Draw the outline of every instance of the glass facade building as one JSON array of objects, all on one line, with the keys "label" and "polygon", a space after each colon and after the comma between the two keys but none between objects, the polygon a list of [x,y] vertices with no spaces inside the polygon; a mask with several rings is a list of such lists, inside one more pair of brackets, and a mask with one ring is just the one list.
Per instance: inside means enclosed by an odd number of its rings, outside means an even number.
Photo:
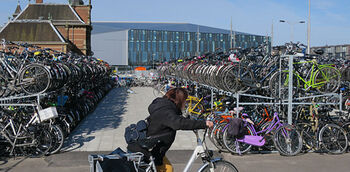
[{"label": "glass facade building", "polygon": [[[154,62],[166,61],[183,57],[194,56],[198,54],[203,54],[207,52],[214,52],[218,47],[225,51],[231,48],[230,31],[226,30],[190,24],[162,23],[137,23],[116,22],[112,23],[97,23],[97,27],[98,31],[94,34],[104,33],[111,28],[118,28],[117,32],[125,32],[126,41],[127,46],[126,51],[127,65],[132,66],[152,66]],[[271,41],[269,37],[244,33],[240,32],[237,32],[231,36],[236,36],[232,40],[233,47],[243,47],[241,48],[255,47],[264,42]],[[96,27],[96,24],[93,24],[95,31]],[[107,38],[114,37],[111,35]],[[109,34],[113,34],[112,30]]]}]

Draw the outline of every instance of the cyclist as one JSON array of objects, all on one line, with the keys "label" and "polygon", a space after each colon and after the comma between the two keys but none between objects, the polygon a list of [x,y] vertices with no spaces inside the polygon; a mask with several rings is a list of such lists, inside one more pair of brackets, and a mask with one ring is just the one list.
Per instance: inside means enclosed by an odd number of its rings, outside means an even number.
[{"label": "cyclist", "polygon": [[[159,142],[152,150],[151,155],[155,158],[155,162],[156,166],[158,172],[173,172],[172,166],[169,161],[165,156],[166,153],[171,146],[175,139],[176,134],[176,130],[186,130],[203,129],[207,127],[213,127],[213,121],[202,121],[191,119],[186,118],[182,116],[182,111],[185,107],[185,103],[188,96],[187,90],[183,88],[172,88],[161,98],[157,98],[149,105],[148,109],[150,116],[148,119],[149,124],[147,134],[149,136],[153,136],[165,134],[169,133],[168,137],[162,137]],[[142,151],[146,156],[149,156],[149,153],[138,146],[138,144],[128,144],[128,150],[134,152]]]}]

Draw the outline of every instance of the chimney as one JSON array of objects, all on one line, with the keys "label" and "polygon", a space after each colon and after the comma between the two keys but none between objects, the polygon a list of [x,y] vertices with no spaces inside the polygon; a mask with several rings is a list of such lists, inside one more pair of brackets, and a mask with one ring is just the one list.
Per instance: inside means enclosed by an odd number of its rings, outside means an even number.
[{"label": "chimney", "polygon": [[42,3],[43,3],[43,0],[36,0],[36,2],[37,4]]},{"label": "chimney", "polygon": [[90,25],[91,23],[91,12],[92,6],[90,5],[72,5],[73,8],[80,17],[86,24]]},{"label": "chimney", "polygon": [[15,11],[13,15],[13,18],[15,18],[19,15],[21,11],[21,6],[20,8],[19,0]]}]

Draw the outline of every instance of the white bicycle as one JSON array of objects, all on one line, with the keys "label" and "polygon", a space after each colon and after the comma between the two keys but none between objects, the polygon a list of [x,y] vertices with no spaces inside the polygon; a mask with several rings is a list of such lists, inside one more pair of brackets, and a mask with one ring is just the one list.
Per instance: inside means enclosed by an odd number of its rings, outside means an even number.
[{"label": "white bicycle", "polygon": [[[193,163],[196,159],[201,158],[203,163],[203,165],[196,171],[201,172],[238,172],[237,168],[231,163],[221,158],[213,158],[213,151],[209,150],[208,149],[205,143],[205,137],[207,130],[207,128],[204,132],[203,139],[199,138],[198,130],[194,130],[197,140],[197,145],[192,154],[192,155],[183,171],[185,172],[189,172]],[[89,155],[90,168],[90,172],[105,172],[108,170],[103,169],[100,163],[107,159],[123,159],[130,163],[130,167],[134,167],[136,172],[157,172],[156,167],[154,161],[154,157],[151,156],[147,164],[143,159],[143,154],[139,152],[135,153],[126,153],[119,148],[113,152],[109,155]],[[158,142],[159,144],[159,139],[153,139],[139,145],[150,151],[155,147]],[[117,171],[122,169],[118,167]]]}]

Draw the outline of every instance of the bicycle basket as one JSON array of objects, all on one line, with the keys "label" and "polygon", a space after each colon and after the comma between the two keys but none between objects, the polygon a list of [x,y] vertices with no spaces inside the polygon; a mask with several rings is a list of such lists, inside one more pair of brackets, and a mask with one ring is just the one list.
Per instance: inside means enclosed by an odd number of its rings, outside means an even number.
[{"label": "bicycle basket", "polygon": [[54,118],[58,117],[58,113],[56,107],[49,107],[41,110],[39,110],[39,114],[40,120],[41,122]]}]

